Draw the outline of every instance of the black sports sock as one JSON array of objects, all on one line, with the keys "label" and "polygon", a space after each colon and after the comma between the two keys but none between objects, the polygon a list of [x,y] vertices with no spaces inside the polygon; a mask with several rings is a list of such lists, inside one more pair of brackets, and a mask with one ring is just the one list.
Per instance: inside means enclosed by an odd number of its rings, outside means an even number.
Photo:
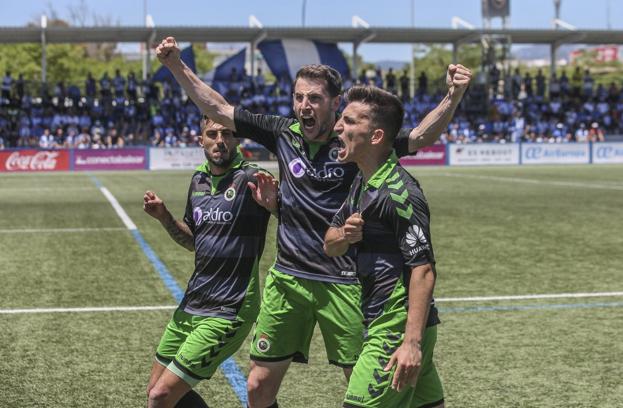
[{"label": "black sports sock", "polygon": [[193,390],[190,390],[179,400],[175,406],[175,408],[209,408],[206,403],[198,393]]}]

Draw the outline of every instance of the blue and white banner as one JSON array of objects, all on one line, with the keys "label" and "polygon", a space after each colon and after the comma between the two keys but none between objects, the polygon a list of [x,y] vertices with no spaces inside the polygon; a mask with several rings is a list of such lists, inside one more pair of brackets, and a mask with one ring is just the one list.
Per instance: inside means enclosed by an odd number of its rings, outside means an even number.
[{"label": "blue and white banner", "polygon": [[474,165],[515,165],[519,164],[519,148],[518,144],[449,144],[449,165],[465,166]]},{"label": "blue and white banner", "polygon": [[[246,48],[243,48],[237,53],[219,64],[214,70],[213,81],[217,81],[228,82],[233,79],[237,81],[241,81],[243,75],[246,57]],[[236,78],[232,78],[232,73],[235,69]]]},{"label": "blue and white banner", "polygon": [[521,145],[521,156],[522,164],[588,164],[590,161],[590,147],[589,143],[550,144],[549,144],[525,143]]},{"label": "blue and white banner", "polygon": [[[192,70],[192,72],[196,73],[195,57],[192,45],[186,48],[181,50],[180,55],[181,60]],[[175,82],[174,77],[170,70],[163,65],[153,74],[152,80],[156,82],[161,82],[166,81]]]},{"label": "blue and white banner", "polygon": [[614,163],[623,163],[623,143],[609,142],[603,143],[592,143],[592,162],[597,164]]},{"label": "blue and white banner", "polygon": [[296,73],[303,65],[314,64],[325,64],[330,66],[337,70],[344,78],[350,78],[350,72],[348,64],[337,44],[317,41],[290,39],[272,40],[262,41],[258,46],[272,73],[278,78],[287,77],[292,81],[296,78]]}]

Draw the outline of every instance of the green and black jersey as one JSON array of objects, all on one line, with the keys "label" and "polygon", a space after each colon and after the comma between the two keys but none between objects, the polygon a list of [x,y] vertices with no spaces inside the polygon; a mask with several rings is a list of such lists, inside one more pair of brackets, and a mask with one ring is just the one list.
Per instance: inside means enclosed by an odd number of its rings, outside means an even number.
[{"label": "green and black jersey", "polygon": [[[308,142],[303,136],[299,122],[295,119],[269,115],[253,114],[241,108],[236,108],[234,116],[237,133],[260,143],[277,156],[279,165],[280,187],[278,239],[278,253],[274,268],[283,273],[312,280],[337,283],[357,283],[355,267],[351,252],[342,257],[327,257],[323,249],[324,236],[334,215],[344,201],[358,170],[355,164],[338,162],[337,159],[340,142],[335,134],[325,143]],[[412,129],[403,129],[397,139],[396,150],[399,155],[408,155],[408,135]]]},{"label": "green and black jersey", "polygon": [[250,297],[259,305],[258,263],[264,247],[266,231],[270,213],[255,202],[246,182],[257,182],[253,175],[262,170],[246,161],[238,154],[225,175],[217,176],[211,174],[208,162],[198,168],[193,175],[189,190],[184,220],[193,233],[195,250],[195,269],[179,308],[190,314],[235,319],[245,300]]},{"label": "green and black jersey", "polygon": [[[407,306],[408,290],[412,267],[428,264],[436,267],[429,226],[430,216],[428,205],[418,182],[403,168],[399,165],[396,155],[392,154],[388,159],[375,173],[368,182],[364,183],[362,173],[357,175],[347,198],[333,219],[332,226],[340,228],[353,213],[360,213],[364,221],[362,241],[350,247],[356,251],[357,273],[362,286],[362,309],[366,325],[389,310]],[[437,311],[433,300],[429,311],[427,327],[439,323]]]}]

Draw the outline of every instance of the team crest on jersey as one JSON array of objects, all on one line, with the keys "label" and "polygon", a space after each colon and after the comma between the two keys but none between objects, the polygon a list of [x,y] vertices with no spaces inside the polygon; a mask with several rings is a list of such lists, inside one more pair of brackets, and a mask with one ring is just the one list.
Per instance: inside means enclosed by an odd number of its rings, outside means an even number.
[{"label": "team crest on jersey", "polygon": [[303,176],[305,174],[306,170],[305,164],[301,158],[296,158],[289,162],[288,166],[291,173],[295,178],[299,178]]},{"label": "team crest on jersey", "polygon": [[337,161],[340,148],[339,147],[335,147],[331,149],[330,148],[329,155],[330,160],[335,161]]},{"label": "team crest on jersey", "polygon": [[224,195],[224,199],[227,201],[231,201],[235,198],[236,194],[236,191],[233,185],[232,185],[225,191]]},{"label": "team crest on jersey", "polygon": [[256,343],[257,349],[262,352],[266,352],[269,350],[271,345],[270,342],[265,334],[262,334]]}]

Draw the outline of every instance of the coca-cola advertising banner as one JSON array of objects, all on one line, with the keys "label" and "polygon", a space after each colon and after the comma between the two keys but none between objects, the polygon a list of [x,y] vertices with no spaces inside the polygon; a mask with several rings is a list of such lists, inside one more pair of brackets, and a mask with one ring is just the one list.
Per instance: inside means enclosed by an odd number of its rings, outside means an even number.
[{"label": "coca-cola advertising banner", "polygon": [[74,150],[73,169],[77,171],[86,170],[136,170],[145,169],[147,161],[146,152],[145,148],[128,148],[123,150],[115,149],[106,149],[100,150],[96,149],[80,150]]},{"label": "coca-cola advertising banner", "polygon": [[66,150],[7,150],[5,151],[0,151],[0,172],[26,172],[49,171],[65,171],[70,170],[70,153]]},{"label": "coca-cola advertising banner", "polygon": [[400,163],[404,166],[423,165],[446,165],[446,145],[432,145],[432,146],[421,148],[423,149],[418,150],[417,154],[412,156],[407,156],[400,159]]}]

